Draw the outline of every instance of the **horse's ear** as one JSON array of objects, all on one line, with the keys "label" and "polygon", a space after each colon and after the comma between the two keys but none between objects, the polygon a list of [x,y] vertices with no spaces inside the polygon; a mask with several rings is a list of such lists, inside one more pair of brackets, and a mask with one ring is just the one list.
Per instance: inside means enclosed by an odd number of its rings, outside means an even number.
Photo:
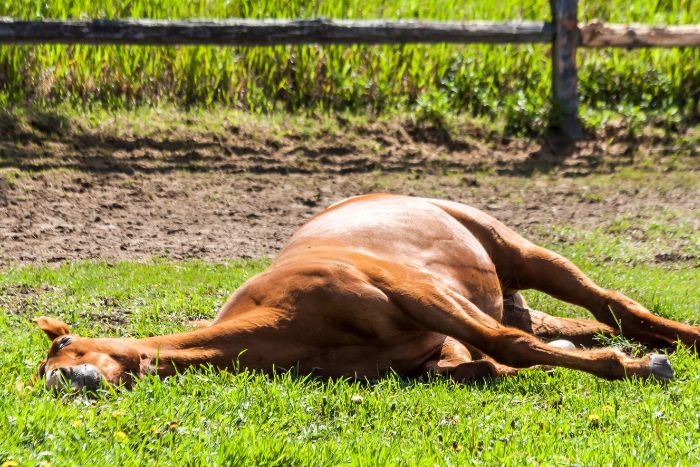
[{"label": "horse's ear", "polygon": [[45,332],[49,339],[53,341],[56,338],[65,335],[70,334],[70,327],[64,322],[57,319],[42,316],[33,319],[32,321],[37,324],[38,327]]}]

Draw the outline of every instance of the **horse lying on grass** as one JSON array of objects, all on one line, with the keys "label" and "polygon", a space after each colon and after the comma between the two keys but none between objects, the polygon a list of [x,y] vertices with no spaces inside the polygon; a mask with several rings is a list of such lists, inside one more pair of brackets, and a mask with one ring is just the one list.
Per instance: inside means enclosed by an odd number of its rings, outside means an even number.
[{"label": "horse lying on grass", "polygon": [[[104,382],[129,385],[146,374],[171,375],[190,366],[212,365],[219,368],[271,371],[275,368],[297,368],[300,372],[332,377],[377,378],[391,371],[411,378],[432,372],[446,374],[461,382],[488,377],[506,376],[535,365],[563,367],[585,371],[604,378],[651,377],[666,381],[674,376],[667,356],[653,353],[637,359],[611,348],[585,349],[596,345],[597,334],[621,334],[652,347],[667,347],[679,341],[690,347],[700,343],[700,328],[658,317],[625,295],[599,287],[564,257],[532,244],[490,216],[474,208],[454,202],[380,194],[350,198],[326,209],[299,229],[269,268],[240,287],[222,307],[214,323],[190,332],[138,339],[122,338],[82,338],[71,334],[67,324],[49,317],[36,318],[37,325],[53,340],[46,360],[40,366],[38,375],[45,375],[47,385],[94,389]],[[536,288],[561,300],[587,308],[598,321],[560,318],[529,308],[517,291]]]}]

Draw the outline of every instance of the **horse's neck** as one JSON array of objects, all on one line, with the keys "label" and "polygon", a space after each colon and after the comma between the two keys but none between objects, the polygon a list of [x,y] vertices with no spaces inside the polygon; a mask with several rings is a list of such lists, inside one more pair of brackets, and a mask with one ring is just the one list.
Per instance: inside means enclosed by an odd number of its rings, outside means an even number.
[{"label": "horse's neck", "polygon": [[140,350],[147,356],[149,371],[164,376],[171,375],[178,371],[182,371],[190,366],[211,365],[223,368],[232,366],[239,356],[250,344],[250,332],[244,327],[231,322],[221,324],[189,332],[145,338],[139,341]]},{"label": "horse's neck", "polygon": [[255,347],[260,332],[273,323],[275,318],[279,316],[278,312],[270,309],[250,310],[250,313],[201,329],[193,331],[163,336],[148,337],[139,341],[140,350],[147,355],[149,368],[163,377],[185,369],[190,366],[211,365],[221,368],[232,368],[242,353]]}]

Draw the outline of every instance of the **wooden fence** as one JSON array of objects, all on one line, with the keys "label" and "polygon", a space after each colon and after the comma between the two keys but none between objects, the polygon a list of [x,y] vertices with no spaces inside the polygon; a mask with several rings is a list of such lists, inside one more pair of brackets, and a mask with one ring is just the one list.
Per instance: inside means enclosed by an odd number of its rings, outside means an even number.
[{"label": "wooden fence", "polygon": [[295,44],[395,44],[418,43],[552,43],[552,99],[556,109],[557,124],[564,135],[572,139],[582,138],[583,132],[578,115],[578,100],[576,58],[576,47],[700,47],[700,25],[668,26],[624,25],[595,22],[579,25],[577,18],[578,0],[550,0],[553,21],[465,22],[439,22],[400,20],[339,20],[323,19],[301,20],[252,20],[246,19],[171,21],[167,20],[116,20],[64,21],[54,20],[26,21],[0,17],[0,43],[122,44],[149,45],[185,45],[256,46]]}]

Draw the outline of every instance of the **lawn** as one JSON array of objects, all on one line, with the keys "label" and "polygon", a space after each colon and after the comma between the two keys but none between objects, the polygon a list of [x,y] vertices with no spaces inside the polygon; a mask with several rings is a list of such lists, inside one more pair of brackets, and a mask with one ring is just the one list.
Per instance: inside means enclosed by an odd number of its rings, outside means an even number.
[{"label": "lawn", "polygon": [[[268,264],[268,260],[220,262],[153,260],[146,262],[70,262],[57,266],[41,265],[4,268],[0,277],[0,461],[8,465],[89,464],[97,465],[172,464],[247,465],[426,464],[585,464],[646,465],[695,464],[700,463],[700,361],[683,347],[670,356],[678,377],[668,384],[634,380],[610,382],[582,373],[557,368],[551,375],[532,370],[513,378],[459,386],[444,378],[422,381],[389,377],[378,381],[322,380],[286,373],[271,377],[246,372],[190,371],[165,380],[149,378],[138,383],[133,390],[112,389],[94,398],[70,394],[52,394],[40,384],[33,387],[28,383],[49,342],[29,319],[42,313],[61,318],[72,324],[75,332],[84,336],[115,335],[141,336],[184,330],[187,320],[213,317],[226,295]],[[569,232],[553,228],[573,240],[550,245],[574,260],[599,283],[625,291],[663,316],[700,323],[700,269],[684,262],[662,267],[646,257],[636,241],[612,231]],[[579,315],[581,311],[536,293],[526,294],[533,305],[559,315]],[[670,226],[667,235],[689,235]],[[601,249],[610,242],[615,248]]]}]

